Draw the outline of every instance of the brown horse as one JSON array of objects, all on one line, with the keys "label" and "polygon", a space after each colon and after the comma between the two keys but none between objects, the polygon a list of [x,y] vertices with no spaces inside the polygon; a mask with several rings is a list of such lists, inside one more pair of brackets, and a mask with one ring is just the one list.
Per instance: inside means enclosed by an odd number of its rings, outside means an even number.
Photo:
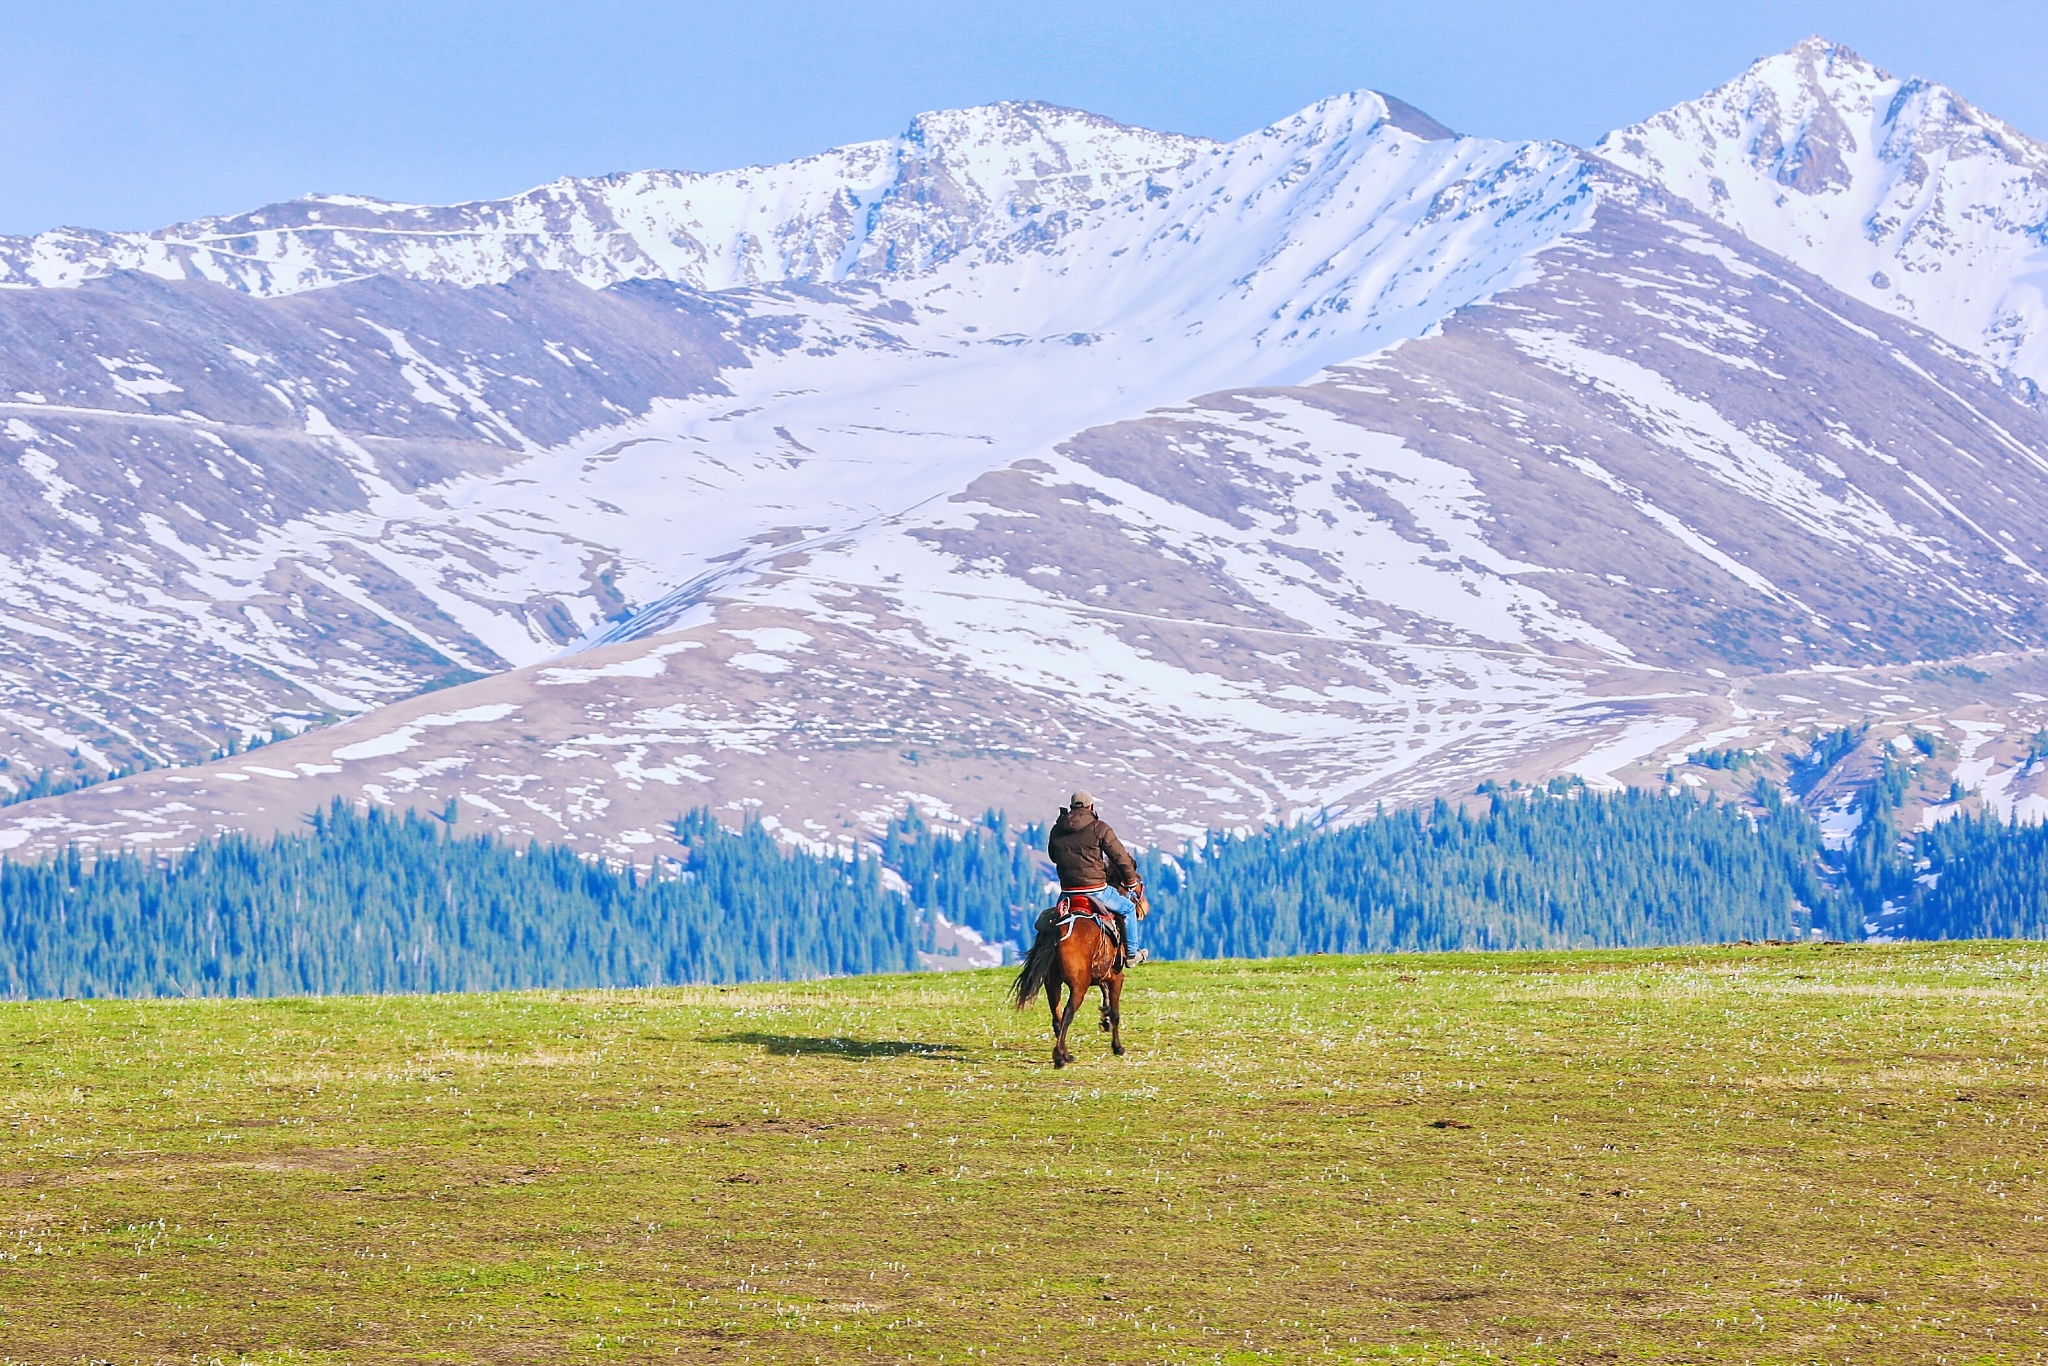
[{"label": "brown horse", "polygon": [[[1119,1057],[1125,1052],[1120,1033],[1120,1003],[1124,972],[1117,966],[1117,945],[1088,911],[1086,896],[1062,897],[1060,904],[1041,918],[1036,938],[1010,993],[1017,1009],[1027,1008],[1043,988],[1048,999],[1054,1035],[1053,1063],[1059,1069],[1074,1059],[1067,1045],[1067,1033],[1080,1006],[1091,987],[1102,988],[1102,1028],[1111,1034],[1112,1051]],[[1139,919],[1149,909],[1140,892],[1136,899]],[[1063,988],[1067,998],[1063,1012],[1061,1002]]]}]

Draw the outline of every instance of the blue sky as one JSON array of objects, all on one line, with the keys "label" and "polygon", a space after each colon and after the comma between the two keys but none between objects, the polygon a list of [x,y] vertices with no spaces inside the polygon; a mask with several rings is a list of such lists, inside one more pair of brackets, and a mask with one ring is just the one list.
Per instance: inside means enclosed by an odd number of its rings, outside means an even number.
[{"label": "blue sky", "polygon": [[1266,4],[1154,1],[723,0],[715,4],[588,0],[578,3],[348,2],[0,2],[0,232],[31,232],[59,224],[138,229],[322,190],[432,203],[507,194],[558,176],[650,167],[709,169],[780,159],[898,131],[915,112],[1009,98],[1043,98],[1145,125],[1218,137],[1236,136],[1334,92],[1369,86],[1399,95],[1465,132],[1580,142],[1711,87],[1812,32],[1834,37],[1895,72],[1938,79],[2037,138],[2048,136],[2048,0],[1655,3],[1312,0]]}]

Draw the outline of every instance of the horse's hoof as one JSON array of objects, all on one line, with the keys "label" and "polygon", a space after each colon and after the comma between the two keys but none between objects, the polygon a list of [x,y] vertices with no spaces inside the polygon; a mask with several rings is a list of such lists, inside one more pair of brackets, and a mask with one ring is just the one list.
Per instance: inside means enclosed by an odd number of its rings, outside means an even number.
[{"label": "horse's hoof", "polygon": [[1066,1059],[1056,1054],[1053,1060],[1053,1064],[1057,1070],[1064,1067],[1067,1063]]}]

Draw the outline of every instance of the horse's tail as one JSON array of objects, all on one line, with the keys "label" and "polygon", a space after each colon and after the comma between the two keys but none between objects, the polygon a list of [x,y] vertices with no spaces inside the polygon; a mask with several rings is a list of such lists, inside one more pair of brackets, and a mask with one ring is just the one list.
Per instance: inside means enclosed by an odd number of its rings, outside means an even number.
[{"label": "horse's tail", "polygon": [[1058,950],[1059,936],[1054,926],[1045,925],[1038,930],[1030,950],[1011,989],[1011,997],[1017,1009],[1021,1010],[1030,1006],[1040,993],[1051,971]]}]

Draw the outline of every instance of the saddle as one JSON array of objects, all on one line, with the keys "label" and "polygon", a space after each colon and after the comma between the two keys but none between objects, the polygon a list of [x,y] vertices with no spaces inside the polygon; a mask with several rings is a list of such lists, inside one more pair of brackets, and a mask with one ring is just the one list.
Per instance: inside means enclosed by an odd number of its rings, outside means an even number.
[{"label": "saddle", "polygon": [[1041,924],[1058,927],[1062,942],[1069,936],[1076,921],[1084,917],[1095,922],[1107,939],[1121,950],[1124,946],[1124,938],[1119,928],[1117,916],[1102,907],[1090,894],[1062,892],[1058,902],[1041,917]]}]

